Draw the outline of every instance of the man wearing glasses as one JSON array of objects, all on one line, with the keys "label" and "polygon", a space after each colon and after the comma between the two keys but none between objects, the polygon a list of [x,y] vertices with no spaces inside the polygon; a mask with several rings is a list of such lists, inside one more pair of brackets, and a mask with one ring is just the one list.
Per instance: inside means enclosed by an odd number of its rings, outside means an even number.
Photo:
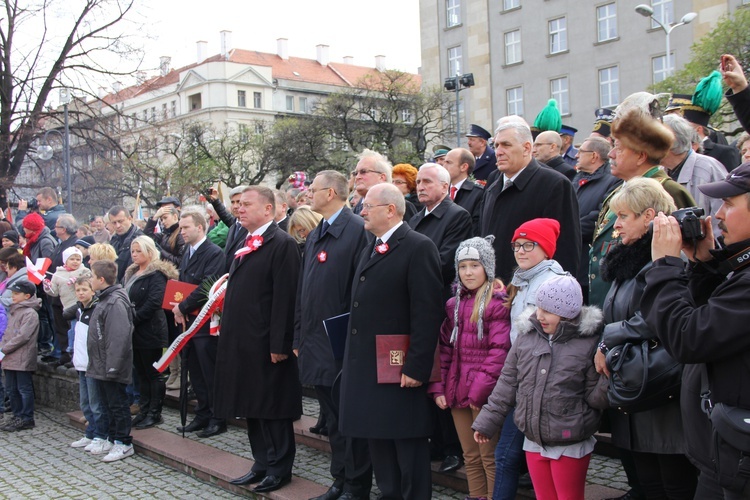
[{"label": "man wearing glasses", "polygon": [[581,256],[581,263],[577,277],[583,291],[584,301],[588,302],[588,283],[589,251],[600,209],[604,200],[623,181],[611,175],[608,158],[611,147],[609,141],[603,138],[593,136],[585,140],[576,154],[578,172],[572,181],[579,205],[582,247]]},{"label": "man wearing glasses", "polygon": [[[354,188],[360,197],[359,201],[352,209],[355,214],[360,215],[365,197],[370,188],[378,184],[385,183],[392,184],[392,165],[385,157],[378,153],[368,149],[364,149],[358,156],[358,162],[356,167],[352,174],[354,181]],[[408,221],[417,211],[415,206],[410,202],[405,200],[406,208],[404,219]]]},{"label": "man wearing glasses", "polygon": [[535,140],[533,146],[532,153],[535,159],[567,177],[571,182],[577,171],[570,165],[569,165],[561,155],[562,141],[561,137],[556,131],[544,131],[539,134]]}]

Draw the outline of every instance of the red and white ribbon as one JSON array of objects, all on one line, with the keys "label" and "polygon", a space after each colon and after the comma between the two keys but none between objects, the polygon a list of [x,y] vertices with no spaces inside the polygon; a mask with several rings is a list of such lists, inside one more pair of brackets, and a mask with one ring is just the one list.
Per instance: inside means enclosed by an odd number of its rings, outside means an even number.
[{"label": "red and white ribbon", "polygon": [[253,252],[262,246],[263,241],[263,237],[259,235],[254,235],[246,239],[246,245],[235,252],[235,259],[243,256]]}]

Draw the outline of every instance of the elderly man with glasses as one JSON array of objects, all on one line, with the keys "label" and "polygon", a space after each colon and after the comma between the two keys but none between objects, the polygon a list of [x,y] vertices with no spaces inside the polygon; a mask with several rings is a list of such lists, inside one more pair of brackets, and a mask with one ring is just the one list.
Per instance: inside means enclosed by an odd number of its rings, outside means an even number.
[{"label": "elderly man with glasses", "polygon": [[[378,184],[385,183],[392,184],[392,163],[379,153],[365,148],[358,156],[358,162],[356,167],[351,173],[354,180],[354,189],[360,197],[358,202],[353,208],[354,214],[360,215],[365,197],[370,188]],[[417,211],[415,206],[410,202],[406,200],[406,211],[404,216],[405,220],[409,220]]]}]

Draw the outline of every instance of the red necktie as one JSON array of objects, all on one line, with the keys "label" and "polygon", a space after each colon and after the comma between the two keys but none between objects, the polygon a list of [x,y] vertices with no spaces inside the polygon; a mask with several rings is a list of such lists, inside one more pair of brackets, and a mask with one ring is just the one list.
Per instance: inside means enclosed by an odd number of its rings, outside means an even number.
[{"label": "red necktie", "polygon": [[450,189],[450,196],[452,200],[455,200],[457,189],[455,186],[451,186]]}]

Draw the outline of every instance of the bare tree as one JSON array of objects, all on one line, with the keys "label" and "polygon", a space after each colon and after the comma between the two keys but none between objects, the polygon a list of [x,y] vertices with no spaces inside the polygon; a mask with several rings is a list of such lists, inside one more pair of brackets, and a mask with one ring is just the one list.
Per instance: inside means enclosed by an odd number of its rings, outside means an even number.
[{"label": "bare tree", "polygon": [[[56,89],[66,88],[80,98],[70,105],[76,116],[71,116],[70,122],[80,124],[91,123],[91,118],[102,113],[100,108],[92,109],[87,103],[87,97],[95,95],[90,82],[116,79],[132,74],[140,62],[141,51],[129,42],[128,24],[136,0],[84,0],[77,2],[58,0],[3,0],[0,24],[0,175],[0,206],[7,204],[7,190],[12,187],[21,167],[43,128],[53,128],[61,121],[60,112],[46,108]],[[114,148],[119,148],[115,141],[107,139],[100,126],[75,126],[71,131],[87,141],[95,141],[101,150],[108,142]],[[130,28],[130,32],[138,34],[138,30]]]}]

